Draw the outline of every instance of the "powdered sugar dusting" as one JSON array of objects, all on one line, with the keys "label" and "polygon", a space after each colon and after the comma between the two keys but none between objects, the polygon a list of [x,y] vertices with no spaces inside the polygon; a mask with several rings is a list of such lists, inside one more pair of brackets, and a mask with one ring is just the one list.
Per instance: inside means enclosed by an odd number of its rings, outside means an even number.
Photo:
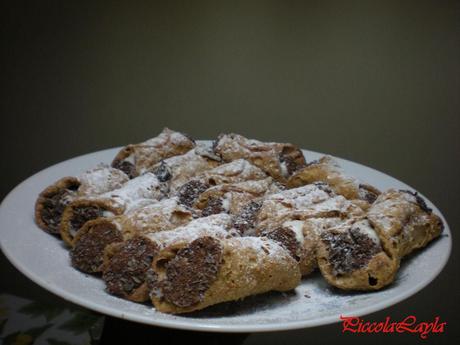
[{"label": "powdered sugar dusting", "polygon": [[362,219],[358,221],[356,221],[353,225],[353,227],[356,228],[362,233],[368,236],[374,243],[379,244],[380,244],[380,240],[377,234],[373,228],[371,226],[368,220],[366,219]]},{"label": "powdered sugar dusting", "polygon": [[184,139],[184,135],[181,133],[174,131],[171,130],[167,128],[164,128],[162,132],[157,136],[149,139],[140,144],[140,145],[156,147],[163,147],[169,143],[176,145],[180,144]]},{"label": "powdered sugar dusting", "polygon": [[282,192],[270,195],[267,199],[268,202],[272,201],[284,205],[288,205],[295,209],[299,209],[310,206],[314,204],[322,202],[326,200],[330,199],[330,195],[322,189],[317,186],[313,184],[308,185],[283,191]]},{"label": "powdered sugar dusting", "polygon": [[100,197],[103,198],[111,199],[114,203],[119,205],[125,209],[125,211],[151,203],[152,201],[161,199],[164,195],[162,191],[161,184],[153,173],[147,173],[128,181],[123,187],[101,195]]},{"label": "powdered sugar dusting", "polygon": [[223,164],[204,173],[203,177],[207,180],[213,179],[218,184],[224,183],[245,181],[250,179],[255,180],[266,178],[267,176],[262,170],[244,159],[238,159],[228,163]]},{"label": "powdered sugar dusting", "polygon": [[358,207],[354,204],[342,196],[338,195],[317,203],[305,208],[305,210],[301,212],[307,214],[309,213],[314,214],[332,212],[340,213],[342,215],[346,215],[361,214],[363,211]]},{"label": "powdered sugar dusting", "polygon": [[218,164],[216,161],[211,160],[196,153],[196,149],[193,149],[185,154],[172,157],[164,160],[163,163],[167,166],[171,173],[172,177],[170,181],[170,186],[171,194],[177,193],[178,188],[192,178],[201,173],[214,167]]},{"label": "powdered sugar dusting", "polygon": [[184,224],[192,219],[192,213],[186,208],[178,202],[177,198],[172,198],[168,199],[164,199],[157,202],[153,201],[145,206],[136,208],[133,208],[123,216],[124,223],[137,230],[138,233],[155,230],[156,231],[158,227],[167,227],[166,229],[162,228],[162,230],[168,230],[177,226]]},{"label": "powdered sugar dusting", "polygon": [[309,232],[312,232],[313,237],[314,236],[318,236],[325,231],[333,227],[339,226],[341,224],[346,220],[344,220],[338,217],[320,217],[318,218],[309,218],[304,221],[304,223]]},{"label": "powdered sugar dusting", "polygon": [[222,239],[235,236],[235,232],[230,231],[229,225],[230,223],[230,216],[223,214],[219,214],[193,220],[186,225],[170,231],[165,231],[154,233],[144,235],[151,240],[156,242],[164,247],[179,243],[189,243],[198,238],[205,236],[210,236]]},{"label": "powdered sugar dusting", "polygon": [[248,236],[246,237],[238,237],[232,238],[227,240],[226,245],[233,249],[232,251],[236,253],[243,253],[242,249],[250,249],[253,253],[256,258],[255,265],[261,265],[263,261],[267,260],[277,262],[281,262],[287,258],[292,259],[289,252],[284,248],[276,242],[268,238],[264,237],[256,237]]},{"label": "powdered sugar dusting", "polygon": [[84,195],[86,196],[102,194],[111,191],[115,189],[120,188],[130,179],[125,173],[118,169],[113,168],[106,165],[101,165],[80,175],[78,178],[81,184],[78,191],[80,195]]},{"label": "powdered sugar dusting", "polygon": [[208,192],[212,194],[215,191],[222,190],[220,191],[229,192],[248,193],[257,196],[262,196],[272,192],[271,187],[275,185],[274,189],[278,192],[277,186],[272,178],[269,177],[264,179],[258,180],[251,180],[245,181],[229,184],[225,184],[212,187],[208,189]]},{"label": "powdered sugar dusting", "polygon": [[194,141],[182,133],[171,130],[165,127],[162,132],[157,136],[147,140],[142,143],[131,146],[133,150],[131,155],[134,156],[133,162],[134,161],[139,173],[142,174],[151,170],[152,166],[157,163],[162,159],[187,152],[195,146]]},{"label": "powdered sugar dusting", "polygon": [[304,222],[300,220],[290,220],[292,221],[287,221],[282,224],[282,226],[289,229],[293,231],[296,237],[297,242],[299,243],[303,243],[304,241],[304,237],[303,230]]},{"label": "powdered sugar dusting", "polygon": [[323,157],[318,161],[326,165],[329,172],[328,179],[338,178],[343,181],[346,181],[347,184],[352,185],[353,185],[356,190],[360,189],[359,188],[360,183],[358,179],[352,176],[346,174],[342,167],[339,164],[336,159],[329,155],[327,155]]},{"label": "powdered sugar dusting", "polygon": [[[417,209],[416,202],[416,198],[411,194],[391,189],[380,195],[371,207],[368,212],[369,219],[378,226],[380,231],[385,231],[391,233],[394,229],[402,226],[402,222],[411,215],[415,214]],[[397,210],[399,217],[395,217],[394,213]]]},{"label": "powdered sugar dusting", "polygon": [[203,193],[201,195],[197,204],[206,204],[206,200],[211,200],[217,196],[222,201],[222,205],[225,211],[235,215],[240,212],[246,204],[252,200],[265,197],[265,196],[269,195],[275,191],[278,192],[279,188],[272,178],[270,177],[260,180],[252,180],[235,183],[218,185],[210,188]]},{"label": "powdered sugar dusting", "polygon": [[254,150],[262,152],[263,151],[273,151],[279,148],[280,144],[273,142],[264,142],[254,139],[248,139],[238,134],[231,133],[233,134],[225,134],[220,137],[218,143],[218,147],[224,147],[226,151],[234,153],[238,153],[242,157],[250,157]]},{"label": "powdered sugar dusting", "polygon": [[242,158],[249,160],[256,165],[274,177],[283,177],[280,159],[280,154],[282,150],[283,144],[271,142],[263,142],[252,139],[248,139],[240,135],[231,133],[220,135],[215,148],[216,152],[221,155],[224,161],[230,161]]}]

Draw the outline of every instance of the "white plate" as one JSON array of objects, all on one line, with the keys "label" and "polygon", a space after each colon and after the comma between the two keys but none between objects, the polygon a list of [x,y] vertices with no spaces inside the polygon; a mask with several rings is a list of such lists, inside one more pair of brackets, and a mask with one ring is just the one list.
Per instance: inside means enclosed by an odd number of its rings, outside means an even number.
[{"label": "white plate", "polygon": [[[383,291],[367,293],[346,293],[329,287],[318,273],[303,280],[301,285],[292,293],[274,293],[247,298],[242,301],[216,306],[189,316],[175,316],[156,312],[150,305],[133,303],[110,295],[105,292],[103,282],[96,277],[83,274],[70,266],[68,253],[61,241],[39,229],[34,223],[33,214],[34,203],[40,191],[63,176],[76,175],[102,162],[109,163],[119,149],[115,148],[89,154],[65,161],[48,168],[34,175],[17,186],[4,200],[0,208],[1,248],[13,265],[29,278],[44,288],[67,300],[96,311],[113,316],[129,320],[153,325],[184,329],[220,332],[251,332],[285,330],[309,327],[337,322],[341,315],[358,316],[381,310],[405,299],[422,289],[438,275],[447,262],[451,249],[450,231],[447,223],[442,237],[404,261],[394,283]],[[345,171],[383,190],[390,188],[412,189],[407,185],[385,174],[365,166],[342,159],[337,159]],[[316,159],[323,154],[307,151],[303,151],[308,160]],[[428,205],[438,214],[442,216],[439,211],[430,201],[426,200]]]}]

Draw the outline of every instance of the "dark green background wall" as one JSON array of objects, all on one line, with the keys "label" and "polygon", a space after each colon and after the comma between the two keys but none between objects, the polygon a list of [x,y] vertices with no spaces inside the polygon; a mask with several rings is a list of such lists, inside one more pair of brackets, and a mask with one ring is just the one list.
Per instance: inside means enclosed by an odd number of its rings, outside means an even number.
[{"label": "dark green background wall", "polygon": [[[80,154],[142,140],[157,134],[164,125],[184,131],[198,138],[213,138],[220,132],[233,131],[264,140],[291,141],[305,148],[348,158],[384,171],[408,183],[429,197],[445,214],[455,234],[460,225],[459,202],[460,182],[460,3],[444,1],[333,3],[289,1],[202,2],[90,4],[78,1],[52,2],[12,3],[2,9],[1,130],[1,197],[31,174],[54,163]],[[447,268],[435,282],[415,297],[373,316],[378,321],[388,314],[395,317],[413,314],[429,320],[438,315],[449,322],[448,334],[425,342],[446,341],[446,337],[458,337],[459,277],[458,241],[455,235],[454,252]],[[28,282],[1,258],[2,290],[49,299],[53,298],[38,287],[31,293]],[[334,325],[303,331],[287,333],[303,344],[310,336],[328,341],[340,338],[340,327]],[[389,341],[387,336],[367,338],[342,337],[354,342]],[[258,337],[267,344],[277,336]],[[417,337],[402,337],[393,340],[417,341]]]}]

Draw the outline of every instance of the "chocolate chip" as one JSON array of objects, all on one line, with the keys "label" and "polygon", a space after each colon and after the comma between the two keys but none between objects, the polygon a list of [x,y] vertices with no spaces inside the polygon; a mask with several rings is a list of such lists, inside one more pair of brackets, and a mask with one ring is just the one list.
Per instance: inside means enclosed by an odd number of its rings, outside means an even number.
[{"label": "chocolate chip", "polygon": [[122,171],[131,179],[137,176],[136,168],[135,168],[134,164],[131,163],[127,161],[121,160],[116,160],[112,162],[112,167]]},{"label": "chocolate chip", "polygon": [[111,258],[104,270],[102,278],[106,284],[106,289],[109,293],[120,296],[126,296],[145,282],[147,270],[150,268],[152,261],[158,250],[158,246],[153,242],[141,237],[135,237],[120,244],[116,252]]},{"label": "chocolate chip", "polygon": [[194,241],[189,245],[179,250],[177,254],[173,259],[166,263],[166,276],[165,280],[161,281],[161,289],[165,300],[179,307],[185,308],[197,304],[203,300],[204,295],[210,286],[216,279],[222,259],[222,247],[217,239],[210,237],[203,237]]},{"label": "chocolate chip", "polygon": [[172,175],[170,170],[167,164],[163,161],[161,161],[160,165],[152,171],[156,176],[160,182],[165,182],[171,179]]},{"label": "chocolate chip", "polygon": [[223,202],[221,198],[219,197],[210,197],[206,206],[202,211],[202,216],[204,217],[225,212],[225,210],[223,206]]},{"label": "chocolate chip", "polygon": [[45,195],[42,203],[44,208],[41,211],[41,217],[42,221],[46,224],[47,230],[51,233],[59,233],[59,227],[64,210],[69,203],[70,197],[78,188],[80,184],[73,184],[50,195]]},{"label": "chocolate chip", "polygon": [[273,240],[278,243],[283,247],[288,250],[292,257],[298,261],[300,260],[301,244],[297,242],[296,236],[293,230],[281,227],[279,227],[273,230],[265,230],[260,233],[260,237],[266,237]]},{"label": "chocolate chip", "polygon": [[195,201],[199,196],[202,193],[209,188],[208,184],[202,182],[198,180],[191,180],[180,187],[178,194],[179,202],[188,207],[192,207]]},{"label": "chocolate chip", "polygon": [[288,146],[284,146],[279,156],[279,160],[286,165],[288,175],[292,175],[292,173],[306,166],[305,159],[303,154],[301,150],[291,145],[286,145]]},{"label": "chocolate chip", "polygon": [[333,267],[333,275],[340,275],[347,274],[363,267],[369,262],[372,257],[381,251],[381,247],[368,236],[360,231],[359,228],[354,227],[344,232],[326,232],[321,235],[321,240],[328,246],[329,260],[330,263]]},{"label": "chocolate chip", "polygon": [[331,196],[335,193],[333,191],[330,187],[329,184],[326,183],[321,181],[315,181],[317,182],[313,182],[313,186],[314,185]]},{"label": "chocolate chip", "polygon": [[102,263],[104,249],[108,245],[117,242],[121,242],[123,238],[119,230],[111,223],[96,224],[86,233],[81,235],[75,245],[70,252],[71,261],[72,265],[83,272],[92,273],[98,272]]},{"label": "chocolate chip", "polygon": [[233,221],[233,227],[238,230],[241,234],[245,234],[249,230],[255,226],[256,218],[257,220],[257,215],[259,211],[262,206],[262,201],[252,201],[244,206],[241,211],[238,215],[234,216]]},{"label": "chocolate chip", "polygon": [[360,193],[365,201],[366,201],[370,204],[374,203],[378,196],[378,194],[369,188],[364,185],[360,184],[359,187]]},{"label": "chocolate chip", "polygon": [[370,286],[374,286],[377,285],[378,281],[378,279],[369,275],[368,280],[368,282]]},{"label": "chocolate chip", "polygon": [[70,191],[75,192],[79,189],[80,185],[79,181],[78,183],[73,183],[66,187],[66,189]]},{"label": "chocolate chip", "polygon": [[72,218],[70,219],[71,233],[74,234],[81,228],[82,228],[85,223],[89,221],[103,216],[103,209],[99,207],[95,206],[78,206],[73,208]]}]

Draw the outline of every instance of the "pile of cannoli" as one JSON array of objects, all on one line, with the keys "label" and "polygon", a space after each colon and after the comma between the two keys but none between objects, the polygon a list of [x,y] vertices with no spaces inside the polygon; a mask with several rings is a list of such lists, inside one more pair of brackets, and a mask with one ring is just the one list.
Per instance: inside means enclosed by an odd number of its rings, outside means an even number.
[{"label": "pile of cannoli", "polygon": [[328,155],[308,163],[299,147],[286,143],[262,142],[234,134],[221,134],[212,143],[197,142],[187,135],[165,128],[158,136],[141,143],[126,146],[115,156],[110,166],[100,165],[78,177],[65,177],[43,190],[36,201],[35,218],[39,228],[62,239],[68,245],[71,265],[80,271],[101,276],[108,293],[136,302],[151,302],[158,311],[177,314],[195,311],[217,304],[271,291],[292,291],[317,268],[328,283],[341,290],[379,290],[393,282],[402,259],[415,250],[425,246],[442,232],[443,224],[415,191],[392,189],[382,192],[370,185],[346,174],[333,158]]}]

